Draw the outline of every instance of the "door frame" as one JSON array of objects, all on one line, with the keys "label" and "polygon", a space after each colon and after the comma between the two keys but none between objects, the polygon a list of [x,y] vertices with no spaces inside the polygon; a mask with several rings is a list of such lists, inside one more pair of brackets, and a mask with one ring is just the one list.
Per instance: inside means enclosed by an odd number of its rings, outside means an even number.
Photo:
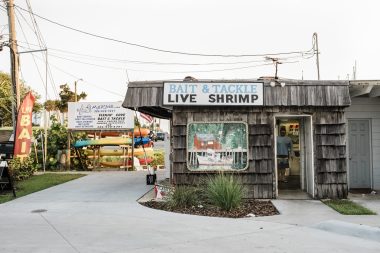
[{"label": "door frame", "polygon": [[[304,114],[296,115],[298,114],[275,114],[273,118],[274,140],[273,139],[274,144],[275,176],[275,198],[279,197],[278,196],[278,178],[277,161],[276,156],[277,158],[277,145],[276,141],[277,137],[277,119],[285,118],[296,119],[309,119],[310,121],[310,134],[309,134],[311,146],[310,154],[311,160],[311,175],[307,175],[312,178],[311,195],[312,198],[316,197],[315,196],[315,181],[314,160],[314,148],[313,127],[313,119],[312,115]],[[306,179],[306,169],[303,173],[301,170],[301,175],[303,175]],[[306,186],[306,191],[309,195],[310,194],[307,190],[307,184]],[[307,178],[305,182],[308,182]],[[305,169],[304,167],[303,170]]]},{"label": "door frame", "polygon": [[366,121],[368,122],[369,140],[369,156],[370,162],[369,160],[370,172],[370,186],[372,190],[374,188],[373,173],[373,157],[372,128],[372,119],[370,118],[347,118],[346,126],[347,140],[346,146],[347,152],[346,160],[347,168],[347,186],[349,191],[350,189],[350,161],[350,138],[349,127],[350,121]]}]

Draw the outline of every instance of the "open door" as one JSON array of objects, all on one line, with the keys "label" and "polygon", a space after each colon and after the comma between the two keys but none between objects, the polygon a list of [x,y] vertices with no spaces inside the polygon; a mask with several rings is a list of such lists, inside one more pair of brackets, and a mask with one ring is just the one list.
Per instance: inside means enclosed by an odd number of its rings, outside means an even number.
[{"label": "open door", "polygon": [[312,125],[312,121],[311,116],[307,117],[303,117],[303,124],[304,125],[303,130],[303,147],[303,160],[305,175],[304,179],[306,188],[304,188],[309,195],[314,198],[314,186],[315,182],[314,178],[313,153],[313,144]]},{"label": "open door", "polygon": [[311,197],[314,198],[314,189],[315,185],[314,174],[314,167],[313,140],[312,117],[309,115],[287,115],[275,117],[276,122],[275,127],[276,145],[275,149],[276,157],[276,195],[281,198],[286,199],[307,199]]}]

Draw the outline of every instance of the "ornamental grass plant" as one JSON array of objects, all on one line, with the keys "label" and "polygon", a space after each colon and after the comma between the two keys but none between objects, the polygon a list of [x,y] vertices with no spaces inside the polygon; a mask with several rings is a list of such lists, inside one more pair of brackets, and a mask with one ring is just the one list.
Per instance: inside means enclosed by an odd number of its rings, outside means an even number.
[{"label": "ornamental grass plant", "polygon": [[214,205],[225,211],[230,211],[240,206],[244,193],[244,188],[233,175],[227,175],[220,173],[214,177],[209,179],[205,187],[205,194],[209,202]]},{"label": "ornamental grass plant", "polygon": [[172,194],[169,198],[168,203],[169,206],[173,208],[186,208],[194,206],[198,204],[199,198],[198,199],[199,192],[195,187],[185,186],[177,186]]}]

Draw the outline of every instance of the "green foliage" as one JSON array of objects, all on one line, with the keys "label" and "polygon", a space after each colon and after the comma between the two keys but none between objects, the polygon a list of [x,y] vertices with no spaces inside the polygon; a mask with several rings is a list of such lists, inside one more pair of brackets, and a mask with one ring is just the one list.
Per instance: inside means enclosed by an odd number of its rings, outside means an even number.
[{"label": "green foliage", "polygon": [[150,165],[152,166],[163,165],[165,164],[164,159],[164,152],[154,152],[153,159],[153,160]]},{"label": "green foliage", "polygon": [[[64,113],[68,111],[68,102],[74,102],[75,100],[75,92],[71,91],[71,90],[68,84],[65,84],[60,86],[61,91],[59,92],[60,99],[57,103],[59,110]],[[86,98],[87,96],[87,94],[83,92],[77,95],[77,101],[79,101]]]},{"label": "green foliage", "polygon": [[199,192],[195,187],[185,186],[178,186],[174,191],[170,197],[168,203],[169,206],[175,208],[184,208],[191,207],[197,205],[199,197]]},{"label": "green foliage", "polygon": [[[60,161],[60,157],[62,154],[62,152],[66,152],[67,147],[68,131],[66,127],[62,124],[58,122],[56,118],[52,116],[51,119],[51,126],[47,133],[47,158],[46,169],[53,170],[60,169],[61,166]],[[37,140],[38,158],[40,166],[42,166],[43,157],[42,154],[42,142],[45,140],[42,140],[44,131],[43,129],[39,129],[34,132],[34,136]],[[74,141],[80,139],[85,139],[85,133],[81,132],[78,132],[73,135]],[[70,166],[74,169],[78,169],[80,167],[79,162],[75,158]],[[70,153],[75,154],[74,149]],[[35,153],[30,156],[35,157]]]},{"label": "green foliage", "polygon": [[[67,182],[68,181],[79,178],[86,175],[80,174],[66,174],[50,173],[34,176],[22,181],[16,182],[16,185],[15,185],[18,198],[50,187]],[[0,195],[0,204],[14,199],[13,195],[10,193],[5,195]]]},{"label": "green foliage", "polygon": [[238,183],[238,181],[231,175],[227,175],[220,173],[214,177],[209,179],[206,184],[205,190],[205,194],[210,203],[222,209],[222,210],[229,211],[236,208],[240,206],[243,197],[244,191],[244,187]]},{"label": "green foliage", "polygon": [[47,100],[44,104],[44,106],[46,110],[46,111],[51,112],[51,111],[55,111],[59,110],[59,106],[60,102],[59,100]]},{"label": "green foliage", "polygon": [[324,203],[338,212],[345,215],[376,215],[376,213],[356,203],[349,200],[327,200],[322,202]]},{"label": "green foliage", "polygon": [[[12,126],[12,100],[13,96],[11,86],[12,88],[11,78],[9,74],[0,71],[0,126]],[[41,96],[34,91],[21,80],[21,91],[20,98],[21,96],[21,101],[28,92],[32,91],[36,99],[33,109],[33,112],[38,112],[42,110],[42,105],[37,101]]]},{"label": "green foliage", "polygon": [[10,169],[13,179],[17,181],[23,180],[28,178],[31,177],[36,170],[36,167],[35,167],[33,158],[29,157],[25,158],[21,160],[20,158],[15,158],[9,162]]}]

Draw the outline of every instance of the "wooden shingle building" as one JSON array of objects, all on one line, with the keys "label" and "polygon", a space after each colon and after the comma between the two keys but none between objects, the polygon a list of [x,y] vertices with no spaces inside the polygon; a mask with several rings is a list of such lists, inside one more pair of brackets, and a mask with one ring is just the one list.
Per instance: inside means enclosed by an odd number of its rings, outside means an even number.
[{"label": "wooden shingle building", "polygon": [[157,117],[171,120],[171,177],[174,184],[198,185],[208,175],[222,172],[235,174],[247,190],[247,197],[260,198],[278,198],[283,190],[299,190],[314,198],[345,198],[348,193],[348,175],[347,171],[348,155],[346,143],[347,131],[345,112],[351,103],[349,85],[349,81],[316,81],[278,80],[274,81],[256,80],[233,81],[219,80],[209,81],[193,80],[180,82],[167,81],[135,82],[129,83],[127,92],[123,106]]}]

